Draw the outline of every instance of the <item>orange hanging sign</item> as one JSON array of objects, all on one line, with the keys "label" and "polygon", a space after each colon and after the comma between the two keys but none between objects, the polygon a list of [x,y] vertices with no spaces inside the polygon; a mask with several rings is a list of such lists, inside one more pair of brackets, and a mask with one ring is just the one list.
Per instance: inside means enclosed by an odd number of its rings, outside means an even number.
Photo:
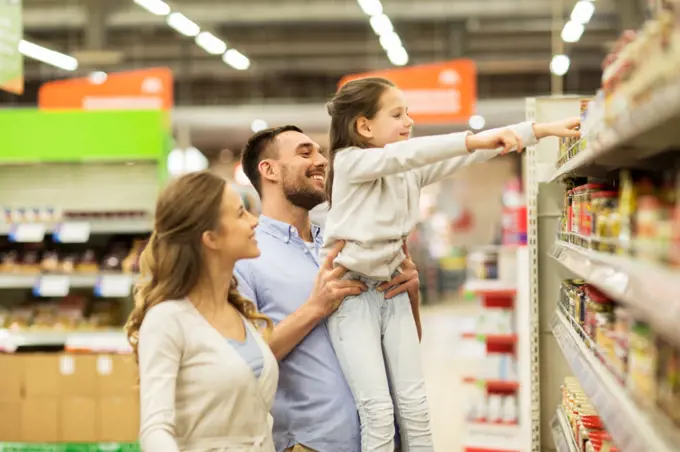
[{"label": "orange hanging sign", "polygon": [[339,83],[339,88],[351,80],[368,77],[380,77],[388,79],[394,83],[403,91],[409,107],[410,114],[416,123],[431,124],[458,123],[466,122],[474,114],[477,94],[477,83],[476,66],[472,60],[460,59],[445,62],[407,67],[398,69],[391,69],[344,76]]},{"label": "orange hanging sign", "polygon": [[173,106],[173,78],[172,71],[167,68],[153,68],[116,73],[102,74],[95,74],[91,77],[86,77],[48,82],[41,86],[38,93],[38,105],[40,109],[51,110],[117,110],[121,109],[130,110],[170,110]]}]

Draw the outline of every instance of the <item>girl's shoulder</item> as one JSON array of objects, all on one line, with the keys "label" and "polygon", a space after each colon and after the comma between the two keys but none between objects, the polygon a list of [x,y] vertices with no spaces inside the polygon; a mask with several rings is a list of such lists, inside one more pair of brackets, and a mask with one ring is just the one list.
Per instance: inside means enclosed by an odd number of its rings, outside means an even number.
[{"label": "girl's shoulder", "polygon": [[334,163],[345,160],[345,159],[354,155],[358,152],[362,152],[363,150],[362,148],[354,146],[349,146],[351,147],[342,148],[337,151],[334,158]]}]

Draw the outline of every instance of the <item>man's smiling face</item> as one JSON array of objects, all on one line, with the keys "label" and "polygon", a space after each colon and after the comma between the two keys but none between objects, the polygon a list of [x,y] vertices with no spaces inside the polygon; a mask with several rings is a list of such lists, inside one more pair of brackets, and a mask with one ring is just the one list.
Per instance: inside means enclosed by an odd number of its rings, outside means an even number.
[{"label": "man's smiling face", "polygon": [[276,145],[278,156],[277,160],[281,167],[282,182],[281,186],[287,199],[294,205],[310,210],[326,200],[325,189],[326,171],[328,162],[319,145],[304,134],[294,131],[287,131],[277,136]]}]

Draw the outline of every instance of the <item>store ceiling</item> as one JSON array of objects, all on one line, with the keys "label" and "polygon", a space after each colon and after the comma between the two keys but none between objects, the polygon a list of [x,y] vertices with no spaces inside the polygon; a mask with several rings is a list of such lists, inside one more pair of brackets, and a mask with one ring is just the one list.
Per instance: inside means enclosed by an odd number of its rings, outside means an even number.
[{"label": "store ceiling", "polygon": [[[269,99],[314,100],[326,97],[342,74],[391,67],[357,0],[177,0],[169,3],[202,27],[207,28],[249,57],[252,63],[250,70],[240,72],[230,68],[217,57],[209,55],[187,38],[169,28],[162,17],[153,15],[130,0],[24,0],[24,26],[27,39],[80,58],[81,73],[97,70],[110,71],[161,65],[173,68],[178,81],[178,100],[179,104],[204,105],[250,103]],[[512,97],[548,91],[548,65],[551,55],[551,16],[554,3],[550,0],[383,0],[384,12],[390,17],[410,57],[410,63],[422,63],[465,56],[478,62],[480,97]],[[572,90],[592,90],[604,52],[603,43],[614,41],[620,27],[618,0],[599,0],[594,16],[581,40],[572,50]],[[30,87],[25,99],[29,102],[37,82],[71,74],[28,60],[25,73]],[[564,0],[564,18],[568,17],[575,1]]]},{"label": "store ceiling", "polygon": [[[43,81],[100,71],[113,71],[152,66],[167,66],[173,69],[176,79],[176,104],[182,106],[209,106],[318,103],[334,91],[338,79],[344,74],[392,67],[356,0],[167,0],[172,7],[248,56],[252,64],[248,70],[238,71],[227,66],[219,56],[209,55],[188,38],[169,28],[163,17],[153,15],[130,0],[24,0],[24,23],[26,39],[79,58],[80,66],[76,73],[65,72],[31,60],[26,61],[26,94],[22,97],[0,93],[0,106],[35,103],[37,88]],[[549,93],[553,0],[382,0],[384,11],[391,19],[410,57],[409,65],[463,57],[474,59],[479,67],[478,94],[480,99],[513,98]],[[638,0],[598,0],[595,14],[580,41],[568,49],[573,61],[564,85],[569,92],[592,92],[599,84],[600,64],[607,50],[603,44],[614,41],[622,26],[622,3]],[[563,18],[567,19],[576,0],[563,0]]]}]

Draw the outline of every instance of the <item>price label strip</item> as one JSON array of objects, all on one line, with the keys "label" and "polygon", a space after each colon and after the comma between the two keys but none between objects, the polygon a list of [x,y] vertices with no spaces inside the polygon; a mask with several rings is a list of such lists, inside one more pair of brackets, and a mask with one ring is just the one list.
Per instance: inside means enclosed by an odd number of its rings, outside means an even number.
[{"label": "price label strip", "polygon": [[70,288],[70,280],[69,276],[63,275],[44,275],[38,278],[33,288],[33,295],[40,297],[63,297],[69,294]]},{"label": "price label strip", "polygon": [[46,233],[46,228],[44,224],[38,223],[19,223],[21,224],[16,224],[11,227],[9,235],[9,239],[11,242],[22,243],[38,243],[43,241]]},{"label": "price label strip", "polygon": [[55,228],[53,236],[55,241],[61,243],[86,243],[90,237],[91,227],[89,222],[68,222],[60,224]]},{"label": "price label strip", "polygon": [[100,275],[96,283],[94,292],[96,296],[107,298],[125,298],[130,296],[133,281],[131,275],[119,274],[112,274],[110,275]]}]

